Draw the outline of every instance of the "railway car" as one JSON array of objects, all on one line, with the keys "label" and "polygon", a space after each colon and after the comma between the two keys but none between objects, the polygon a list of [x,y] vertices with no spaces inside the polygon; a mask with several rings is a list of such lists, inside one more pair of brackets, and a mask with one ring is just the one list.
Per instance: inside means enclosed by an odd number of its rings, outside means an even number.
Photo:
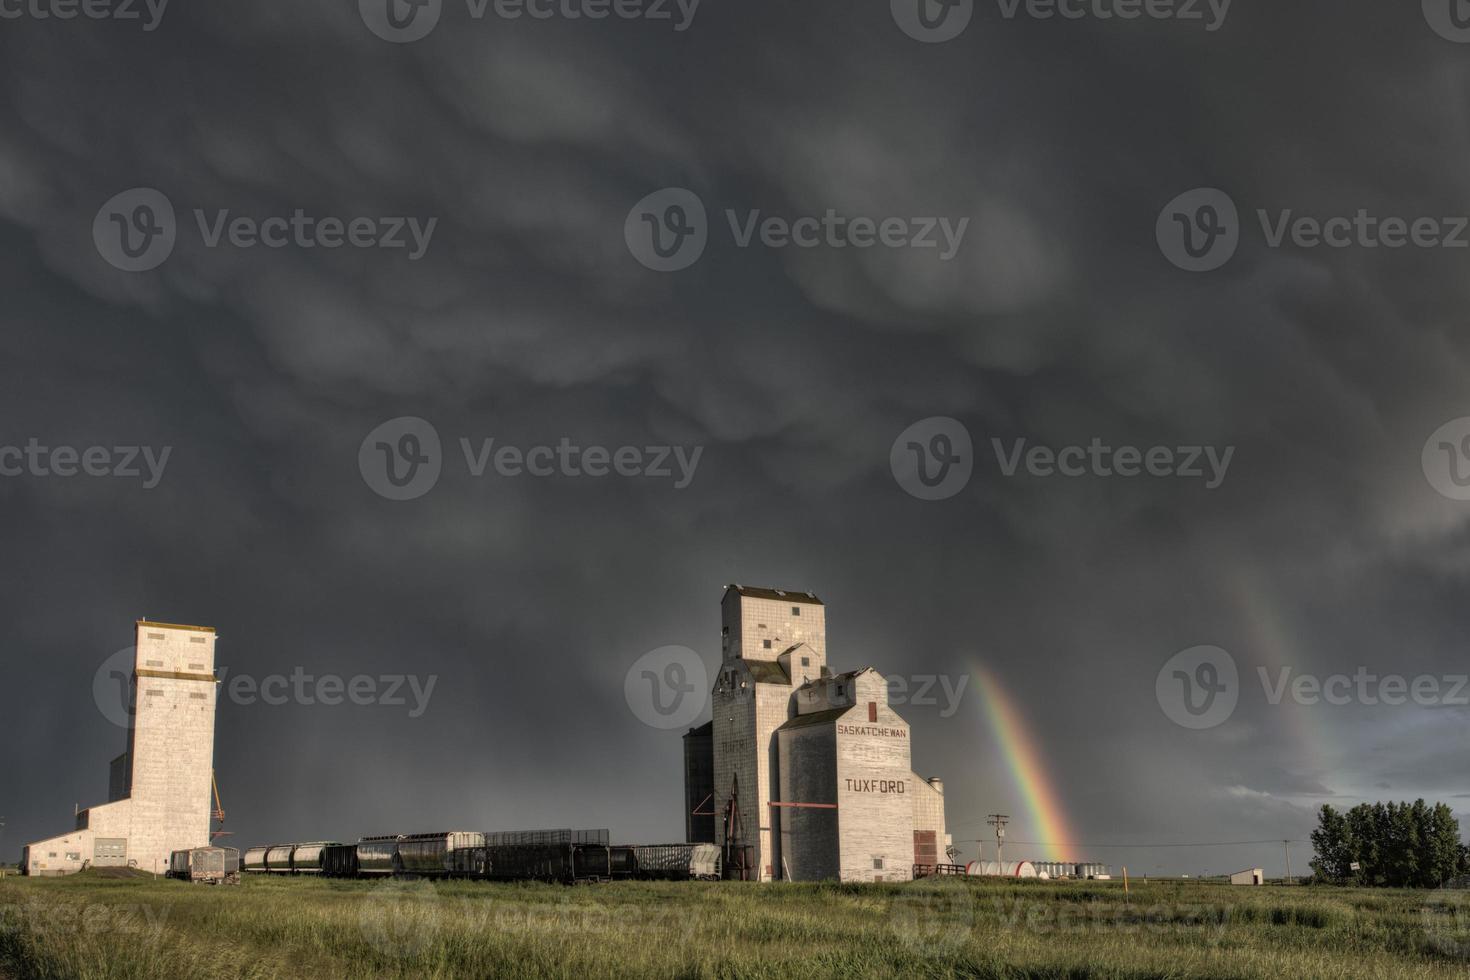
[{"label": "railway car", "polygon": [[458,873],[469,873],[458,868],[464,862],[455,858],[456,854],[485,846],[485,835],[480,832],[461,831],[426,834],[400,835],[397,840],[398,861],[401,873],[427,876],[445,876]]},{"label": "railway car", "polygon": [[484,842],[487,846],[506,845],[531,845],[588,844],[607,845],[610,841],[610,832],[606,829],[555,829],[551,830],[517,831],[502,831],[486,832]]},{"label": "railway car", "polygon": [[356,845],[356,852],[358,875],[365,877],[397,874],[402,872],[398,851],[399,835],[381,835],[361,838]]},{"label": "railway car", "polygon": [[719,846],[711,844],[685,844],[639,845],[631,847],[636,863],[636,877],[647,879],[678,880],[719,880],[721,876],[721,859]]},{"label": "railway car", "polygon": [[615,880],[633,879],[637,877],[638,865],[634,847],[627,845],[614,845],[609,848],[610,872],[610,877]]},{"label": "railway car", "polygon": [[[603,844],[564,844],[515,844],[486,846],[482,860],[475,856],[484,870],[479,874],[494,880],[536,880],[569,884],[612,880],[614,866],[611,846]],[[630,863],[625,858],[624,867]]]},{"label": "railway car", "polygon": [[450,876],[465,878],[487,878],[488,863],[487,850],[483,845],[452,850],[445,856]]},{"label": "railway car", "polygon": [[191,882],[215,884],[237,884],[240,879],[240,852],[234,848],[205,847],[172,851],[168,877]]},{"label": "railway car", "polygon": [[312,842],[293,845],[290,862],[291,874],[321,874],[323,870],[322,861],[322,855],[326,848],[332,846],[339,846],[334,842]]},{"label": "railway car", "polygon": [[291,857],[296,845],[291,844],[273,846],[267,849],[264,859],[265,871],[274,874],[290,874],[292,870]]},{"label": "railway car", "polygon": [[256,873],[262,873],[266,872],[265,856],[270,847],[253,847],[245,851],[242,860],[242,869],[247,872]]},{"label": "railway car", "polygon": [[611,881],[613,871],[612,848],[607,845],[575,844],[569,846],[571,856],[572,882]]},{"label": "railway car", "polygon": [[358,876],[359,870],[356,844],[328,844],[323,847],[321,858],[321,872],[323,876],[338,878],[354,878]]}]

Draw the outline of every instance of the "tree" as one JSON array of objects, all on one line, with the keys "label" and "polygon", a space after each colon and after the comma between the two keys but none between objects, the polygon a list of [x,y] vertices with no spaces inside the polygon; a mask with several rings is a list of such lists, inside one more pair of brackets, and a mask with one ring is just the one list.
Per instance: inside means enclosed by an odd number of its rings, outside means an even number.
[{"label": "tree", "polygon": [[1459,824],[1449,807],[1439,802],[1431,807],[1421,799],[1411,803],[1363,803],[1342,814],[1328,804],[1321,808],[1318,827],[1311,835],[1315,855],[1311,865],[1318,878],[1329,882],[1372,886],[1432,888],[1457,875],[1470,874],[1470,848],[1461,840]]},{"label": "tree", "polygon": [[1319,827],[1311,833],[1311,840],[1315,855],[1310,865],[1315,875],[1322,880],[1333,882],[1343,882],[1355,876],[1350,867],[1353,851],[1347,820],[1332,805],[1323,805],[1319,813]]}]

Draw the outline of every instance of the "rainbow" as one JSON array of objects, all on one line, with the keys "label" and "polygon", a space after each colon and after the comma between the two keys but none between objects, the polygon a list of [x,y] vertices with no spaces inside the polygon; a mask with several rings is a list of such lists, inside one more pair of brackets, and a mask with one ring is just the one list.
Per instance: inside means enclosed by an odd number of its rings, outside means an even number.
[{"label": "rainbow", "polygon": [[[1311,667],[1308,650],[1301,642],[1275,592],[1261,578],[1243,571],[1231,577],[1229,584],[1240,613],[1240,620],[1247,626],[1251,652],[1274,678],[1280,669],[1289,666],[1298,674]],[[1326,779],[1325,773],[1340,772],[1343,760],[1338,747],[1349,744],[1347,740],[1336,738],[1324,720],[1331,712],[1313,712],[1310,706],[1294,704],[1287,698],[1271,712],[1286,729],[1284,738],[1276,748],[1284,756],[1279,760],[1295,767],[1300,774],[1318,780]],[[1254,669],[1242,662],[1238,651],[1231,650],[1237,657],[1242,692],[1249,691],[1256,681]]]},{"label": "rainbow", "polygon": [[[1014,701],[991,673],[982,666],[976,665],[974,672],[978,681],[985,717],[997,743],[1001,749],[1015,787],[1020,792],[1030,816],[1032,831],[1020,836],[1030,837],[1037,833],[1047,853],[1041,859],[1058,861],[1079,859],[1074,851],[1076,841],[1055,788],[1044,764],[1038,743],[1028,728]],[[1008,860],[1026,856],[1032,845],[1018,845],[1018,851],[1007,851]]]}]

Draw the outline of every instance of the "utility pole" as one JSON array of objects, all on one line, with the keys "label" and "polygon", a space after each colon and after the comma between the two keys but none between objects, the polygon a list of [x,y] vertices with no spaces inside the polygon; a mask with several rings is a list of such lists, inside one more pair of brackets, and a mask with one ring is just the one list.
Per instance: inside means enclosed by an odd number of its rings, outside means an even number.
[{"label": "utility pole", "polygon": [[988,814],[987,823],[995,828],[996,848],[996,860],[998,865],[1003,862],[1003,843],[1006,825],[1010,818],[1006,814]]},{"label": "utility pole", "polygon": [[1289,840],[1283,840],[1283,846],[1285,858],[1285,877],[1287,882],[1289,883],[1291,876],[1289,849]]}]

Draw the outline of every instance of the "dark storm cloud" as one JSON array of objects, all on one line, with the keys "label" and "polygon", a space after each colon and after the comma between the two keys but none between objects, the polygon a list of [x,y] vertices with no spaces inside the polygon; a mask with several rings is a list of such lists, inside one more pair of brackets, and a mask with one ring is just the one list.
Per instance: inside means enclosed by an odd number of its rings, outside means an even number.
[{"label": "dark storm cloud", "polygon": [[[91,674],[142,615],[220,627],[219,660],[233,672],[438,675],[425,716],[379,706],[221,705],[217,765],[239,842],[447,826],[610,825],[619,836],[652,840],[681,833],[678,736],[643,726],[622,701],[623,672],[645,650],[684,643],[716,662],[719,586],[732,580],[814,590],[829,602],[832,665],[959,677],[986,663],[1020,701],[1080,836],[1095,842],[1303,838],[1320,802],[1462,790],[1465,708],[1269,705],[1256,671],[1463,673],[1467,505],[1436,495],[1419,469],[1423,442],[1443,421],[1467,414],[1464,254],[1453,250],[1269,249],[1254,211],[1415,216],[1470,214],[1463,115],[1470,51],[1436,37],[1415,9],[1236,4],[1219,32],[1181,23],[1006,20],[982,3],[964,35],[923,46],[896,30],[886,5],[702,3],[688,31],[639,21],[473,21],[457,3],[423,42],[393,46],[371,36],[350,3],[170,8],[155,32],[113,23],[6,21],[0,31],[0,215],[5,443],[171,445],[168,474],[153,491],[109,479],[0,480],[6,550],[8,846],[66,829],[66,802],[97,803],[122,736],[90,704]],[[915,768],[944,775],[956,840],[981,836],[983,813],[1010,809],[1021,841],[1035,835],[972,692],[952,718],[914,705]],[[470,477],[457,442],[705,447],[695,482],[683,492],[653,480]],[[830,208],[847,215],[968,217],[964,246],[949,263],[921,250],[737,248],[723,212],[818,216]],[[1002,477],[989,440],[1084,446],[1095,437],[1112,445],[1237,447],[1218,491],[1184,480]],[[423,258],[378,249],[206,248],[193,209],[236,215],[409,216],[438,221]],[[1191,733],[1171,725],[1154,699],[1154,674],[1174,652],[1201,643],[1225,647],[1241,666],[1241,706],[1221,728]],[[1171,267],[1153,240],[1160,207],[1200,185],[1226,189],[1245,223],[1239,254],[1221,271],[1193,276]],[[887,468],[890,443],[912,421],[959,417],[976,439],[976,475],[961,496],[924,504],[901,492]],[[663,276],[632,260],[622,234],[632,203],[667,185],[691,188],[710,211],[711,244],[693,268]],[[90,230],[101,203],[135,185],[161,189],[179,214],[179,244],[157,271],[130,275],[100,260]],[[445,444],[445,474],[420,500],[387,502],[363,484],[356,453],[369,430],[405,414],[431,419]],[[1212,852],[1165,852],[1154,864],[1193,872]],[[1241,866],[1277,859],[1248,849],[1226,855]]]}]

